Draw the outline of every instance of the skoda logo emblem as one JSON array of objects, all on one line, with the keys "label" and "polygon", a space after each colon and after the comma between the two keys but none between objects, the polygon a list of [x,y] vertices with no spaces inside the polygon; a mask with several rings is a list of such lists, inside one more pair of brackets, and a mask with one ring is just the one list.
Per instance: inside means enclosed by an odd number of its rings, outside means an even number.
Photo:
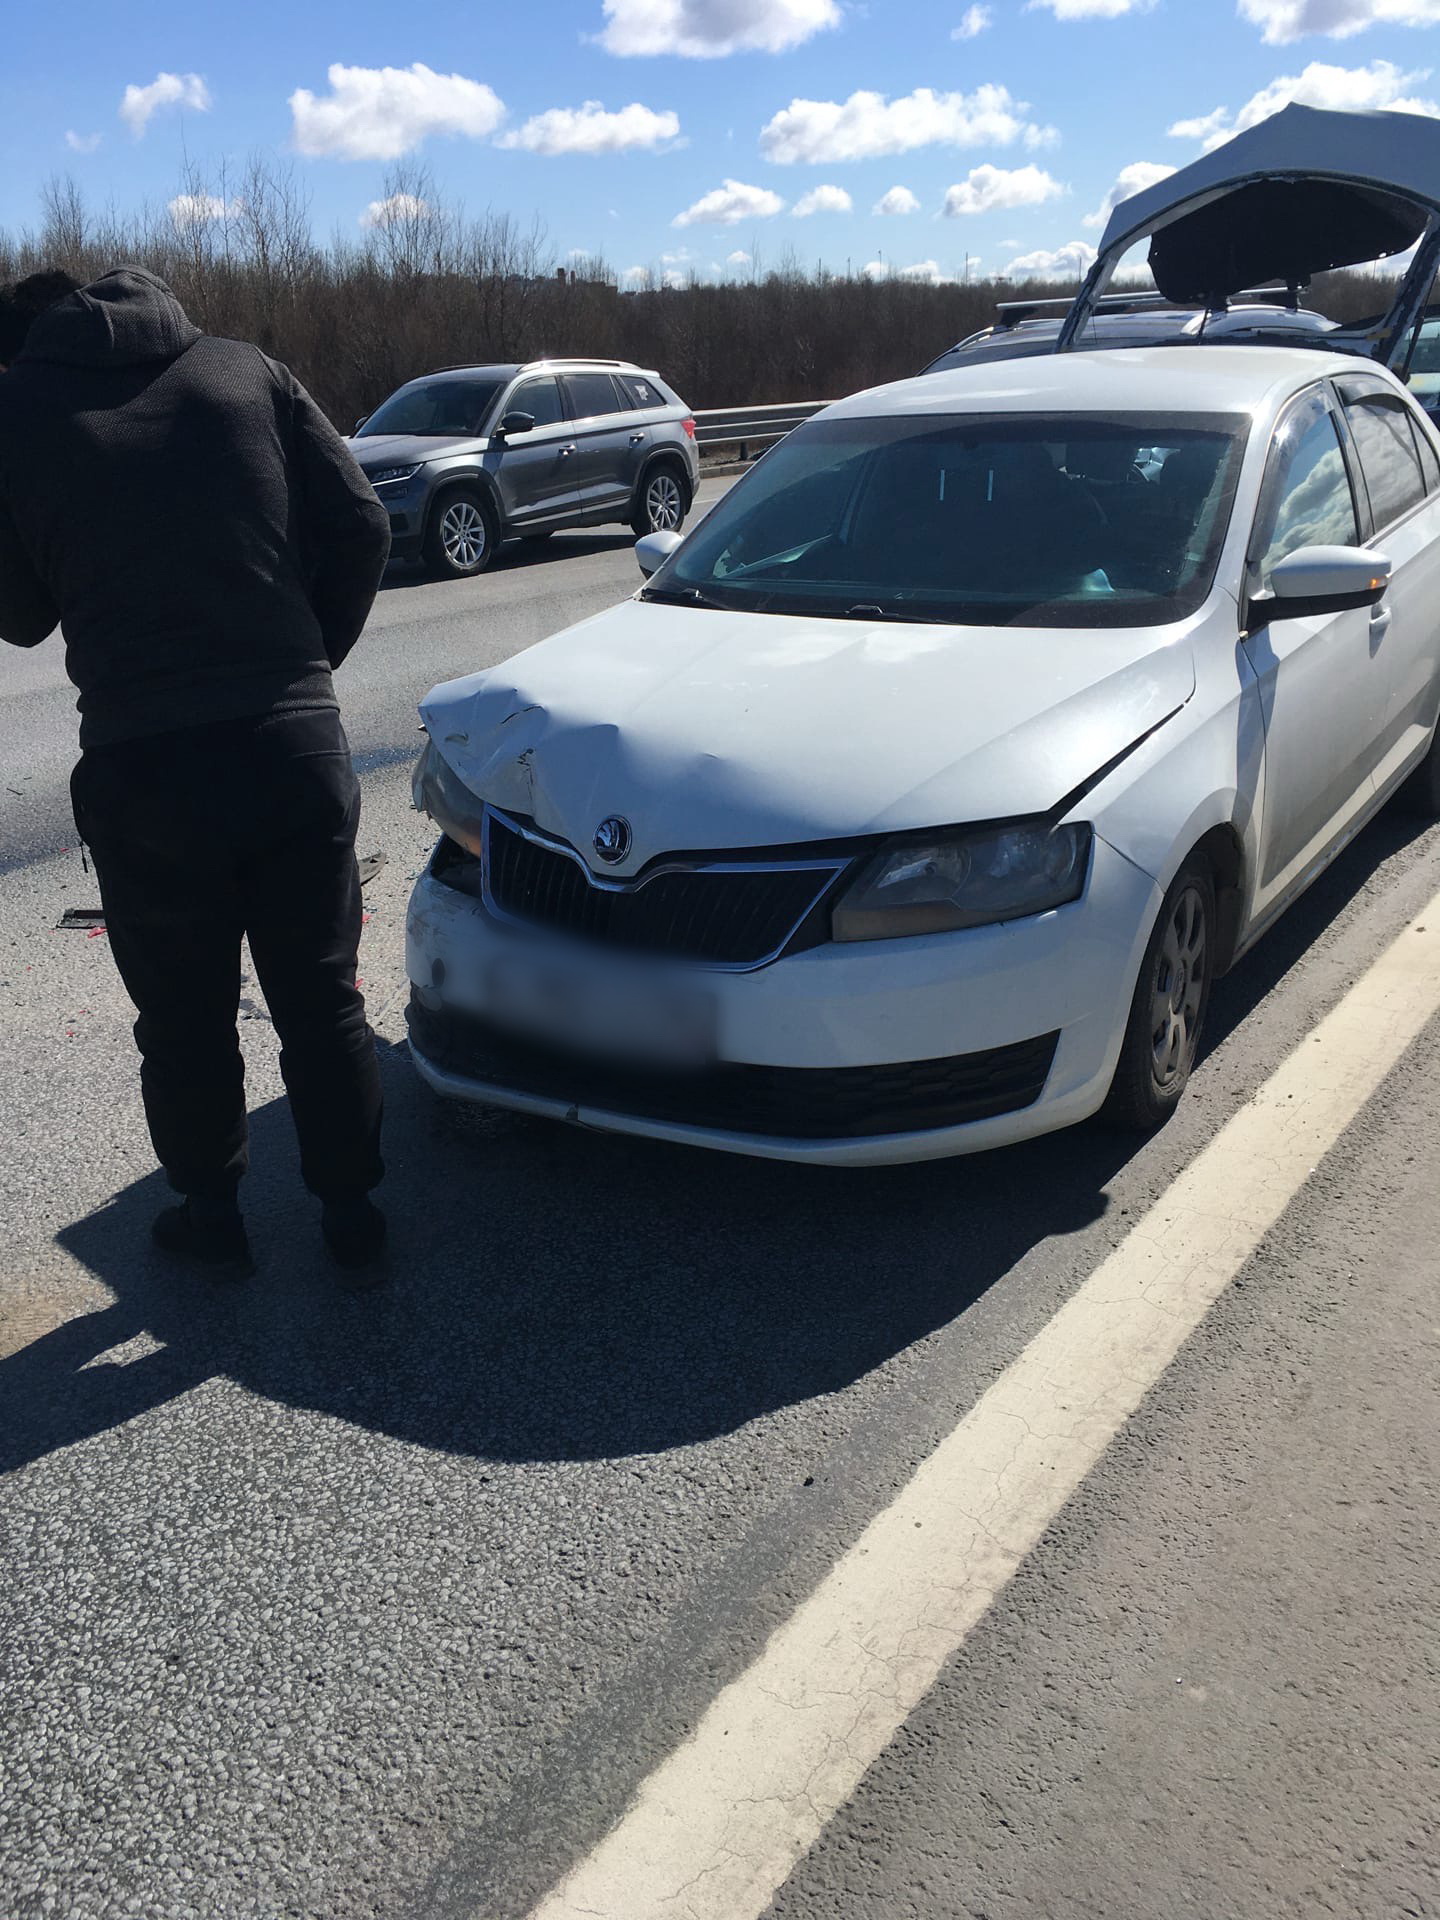
[{"label": "skoda logo emblem", "polygon": [[616,864],[624,860],[631,850],[633,836],[630,823],[621,816],[609,816],[597,827],[593,839],[593,847],[599,858],[609,864]]}]

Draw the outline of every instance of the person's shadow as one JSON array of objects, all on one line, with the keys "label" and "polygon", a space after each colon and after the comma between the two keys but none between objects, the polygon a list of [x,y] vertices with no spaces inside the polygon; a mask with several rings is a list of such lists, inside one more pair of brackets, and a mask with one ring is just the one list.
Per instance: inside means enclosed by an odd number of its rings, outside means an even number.
[{"label": "person's shadow", "polygon": [[[1138,1143],[1093,1125],[988,1155],[886,1170],[812,1169],[673,1148],[489,1114],[460,1125],[442,1115],[399,1047],[383,1048],[394,1278],[388,1291],[356,1297],[340,1292],[319,1248],[312,1205],[298,1188],[288,1116],[279,1100],[252,1115],[255,1167],[245,1195],[261,1273],[249,1283],[225,1286],[170,1264],[148,1247],[148,1222],[168,1198],[158,1172],[60,1233],[59,1241],[114,1292],[114,1304],[71,1321],[0,1363],[0,1470],[14,1467],[129,1420],[217,1375],[281,1403],[314,1409],[428,1447],[507,1460],[615,1457],[704,1441],[775,1409],[844,1387],[967,1308],[1039,1241],[1079,1230],[1105,1211],[1104,1187]],[[1230,1033],[1416,825],[1386,818],[1360,840],[1248,960],[1215,990],[1209,1044]]]}]

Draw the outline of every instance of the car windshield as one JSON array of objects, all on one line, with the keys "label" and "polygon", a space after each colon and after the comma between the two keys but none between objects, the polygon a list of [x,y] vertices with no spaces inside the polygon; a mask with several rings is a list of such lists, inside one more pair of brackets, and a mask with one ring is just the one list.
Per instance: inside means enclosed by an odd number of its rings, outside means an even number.
[{"label": "car windshield", "polygon": [[1053,415],[820,419],[788,436],[720,503],[642,591],[646,598],[751,611],[978,625],[1129,626],[1178,619],[1200,607],[1209,591],[1229,514],[1248,422],[1242,415]]},{"label": "car windshield", "polygon": [[362,426],[357,437],[397,434],[428,436],[472,435],[479,432],[504,383],[494,378],[445,379],[420,380],[400,389],[379,407]]}]

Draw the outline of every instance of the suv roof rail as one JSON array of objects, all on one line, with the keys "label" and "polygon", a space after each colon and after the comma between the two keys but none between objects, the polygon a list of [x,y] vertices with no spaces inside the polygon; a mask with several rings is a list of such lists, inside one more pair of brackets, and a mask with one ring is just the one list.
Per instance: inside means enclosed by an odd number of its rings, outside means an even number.
[{"label": "suv roof rail", "polygon": [[522,371],[541,366],[587,366],[599,368],[619,368],[627,370],[637,370],[632,362],[620,359],[597,356],[546,356],[523,364]]}]

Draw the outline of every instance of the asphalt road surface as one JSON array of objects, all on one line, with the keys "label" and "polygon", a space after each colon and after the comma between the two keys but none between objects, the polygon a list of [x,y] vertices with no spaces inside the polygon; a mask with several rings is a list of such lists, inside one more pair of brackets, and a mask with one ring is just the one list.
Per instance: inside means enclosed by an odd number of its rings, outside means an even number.
[{"label": "asphalt road surface", "polygon": [[[74,724],[57,645],[0,658],[0,1034],[6,1131],[0,1186],[0,1914],[7,1920],[523,1920],[532,1913],[688,1920],[1062,1920],[1440,1915],[1440,1388],[1437,1028],[1440,832],[1382,817],[1216,993],[1208,1053],[1177,1121],[1142,1149],[1092,1127],[977,1160],[859,1174],[746,1162],[491,1116],[455,1122],[417,1084],[403,1051],[403,903],[431,835],[407,806],[417,698],[433,681],[493,661],[633,590],[628,539],[573,534],[469,584],[393,583],[340,683],[366,794],[362,849],[388,855],[368,890],[363,969],[383,1052],[396,1278],[385,1295],[337,1293],[299,1183],[262,999],[245,988],[255,1167],[245,1196],[261,1272],[231,1291],[180,1277],[146,1251],[147,1219],[165,1200],[144,1140],[127,1018],[103,938],[55,930],[64,908],[95,903],[65,806]],[[1168,1341],[1095,1351],[1130,1393],[1124,1420],[1059,1422],[1024,1496],[1033,1526],[1017,1548],[992,1511],[973,1536],[946,1527],[935,1462],[963,1468],[971,1426],[1137,1258],[1209,1289]],[[982,1604],[925,1612],[924,1685],[897,1659],[856,1695],[849,1786],[814,1732],[850,1681],[838,1639],[809,1662],[815,1697],[782,1699],[779,1737],[731,1764],[719,1743],[753,1741],[769,1663],[810,1645],[819,1606],[838,1591],[879,1647],[892,1604],[863,1561],[886,1527],[946,1594],[994,1560]],[[1408,1027],[1383,1059],[1351,1035],[1355,1072],[1304,1078],[1333,1028],[1408,993]],[[1232,1176],[1213,1180],[1231,1238],[1202,1259],[1187,1196],[1228,1146]],[[736,1766],[754,1791],[722,1799]]]}]

